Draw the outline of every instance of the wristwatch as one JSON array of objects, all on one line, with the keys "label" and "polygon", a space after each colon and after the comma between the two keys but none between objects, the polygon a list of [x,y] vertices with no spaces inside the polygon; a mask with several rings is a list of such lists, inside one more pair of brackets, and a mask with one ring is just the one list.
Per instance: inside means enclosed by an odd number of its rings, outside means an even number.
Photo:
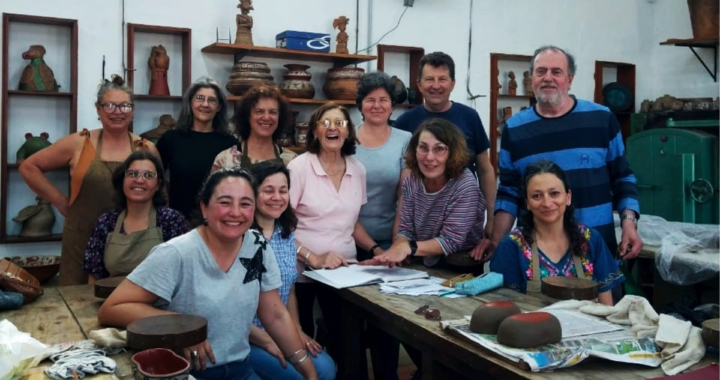
[{"label": "wristwatch", "polygon": [[637,228],[637,219],[634,214],[623,214],[620,216],[621,224],[623,220],[631,220],[635,225]]},{"label": "wristwatch", "polygon": [[417,252],[418,246],[417,247],[417,242],[412,240],[409,240],[408,243],[410,247],[411,250],[409,256],[415,256]]}]

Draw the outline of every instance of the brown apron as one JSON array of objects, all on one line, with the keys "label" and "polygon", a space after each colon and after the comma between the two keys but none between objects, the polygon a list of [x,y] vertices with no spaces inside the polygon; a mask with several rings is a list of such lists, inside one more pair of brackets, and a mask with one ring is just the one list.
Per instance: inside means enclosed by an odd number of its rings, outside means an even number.
[{"label": "brown apron", "polygon": [[[240,163],[240,167],[246,169],[251,170],[258,162],[253,163],[247,153],[248,151],[247,144],[247,140],[242,143],[242,149],[243,154],[241,156]],[[268,162],[282,166],[285,166],[284,162],[280,155],[281,153],[279,147],[273,143],[275,152],[275,158],[266,160]],[[260,162],[265,162],[264,160]]]},{"label": "brown apron", "polygon": [[146,258],[152,248],[159,244],[163,243],[163,235],[161,229],[156,226],[156,210],[152,206],[149,216],[149,222],[147,230],[136,231],[130,234],[122,234],[121,231],[126,215],[126,210],[123,210],[118,217],[114,231],[107,236],[104,257],[104,264],[111,277],[122,276],[126,276]]},{"label": "brown apron", "polygon": [[[83,271],[83,261],[89,238],[100,215],[115,208],[112,195],[115,191],[112,181],[112,175],[116,168],[120,166],[122,162],[107,162],[100,159],[102,144],[102,129],[98,137],[97,147],[91,163],[84,174],[78,194],[70,205],[64,224],[63,233],[59,285],[63,286],[83,284],[88,283],[88,274]],[[92,148],[90,141],[90,135],[88,132],[83,150]],[[136,148],[132,142],[132,135],[128,132],[128,136],[133,152]],[[78,166],[82,165],[79,161]]]},{"label": "brown apron", "polygon": [[[534,240],[532,246],[532,264],[533,278],[528,281],[527,286],[527,295],[537,296],[541,294],[541,281],[540,260],[536,241]],[[578,278],[587,278],[582,265],[580,257],[571,253]]]}]

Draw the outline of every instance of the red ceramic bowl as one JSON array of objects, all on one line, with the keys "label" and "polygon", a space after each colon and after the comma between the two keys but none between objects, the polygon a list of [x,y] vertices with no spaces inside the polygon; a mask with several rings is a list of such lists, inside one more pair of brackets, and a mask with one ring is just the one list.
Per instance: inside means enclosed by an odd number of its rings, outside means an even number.
[{"label": "red ceramic bowl", "polygon": [[150,349],[138,352],[131,357],[133,372],[135,380],[185,380],[189,378],[190,364],[186,359],[174,353],[172,350],[160,348]]},{"label": "red ceramic bowl", "polygon": [[42,284],[53,278],[59,272],[60,260],[60,256],[52,256],[49,255],[45,256],[35,256],[21,257],[17,256],[9,259],[14,263],[24,269],[32,275]]}]

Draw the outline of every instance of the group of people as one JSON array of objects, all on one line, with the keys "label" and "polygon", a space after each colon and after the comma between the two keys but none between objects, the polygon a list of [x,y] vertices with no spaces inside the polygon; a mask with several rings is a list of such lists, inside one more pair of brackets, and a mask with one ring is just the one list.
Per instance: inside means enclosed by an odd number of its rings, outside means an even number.
[{"label": "group of people", "polygon": [[[501,138],[499,187],[489,157],[489,142],[478,113],[472,108],[449,100],[455,84],[455,66],[451,56],[437,51],[421,58],[417,83],[425,104],[404,112],[393,124],[394,88],[389,77],[381,72],[365,73],[358,85],[356,103],[363,120],[356,126],[347,107],[329,101],[310,115],[307,151],[299,156],[277,144],[280,131],[293,122],[292,109],[277,87],[262,85],[250,89],[235,108],[234,131],[229,128],[228,103],[216,81],[202,78],[186,91],[176,128],[165,133],[155,145],[128,131],[133,115],[132,93],[117,76],[99,87],[96,108],[103,128],[70,135],[27,159],[19,168],[31,189],[51,202],[65,217],[60,285],[78,284],[110,276],[128,276],[103,305],[98,316],[101,324],[124,327],[142,317],[172,313],[200,314],[208,320],[208,341],[183,350],[197,379],[333,379],[347,374],[331,358],[351,336],[368,340],[375,379],[397,379],[399,342],[371,324],[349,331],[341,325],[336,292],[301,275],[304,270],[338,267],[355,263],[394,266],[416,257],[427,266],[451,265],[461,256],[503,274],[506,286],[521,292],[537,291],[540,279],[549,276],[589,277],[600,284],[599,302],[613,304],[613,292],[623,280],[618,263],[636,256],[643,245],[635,230],[639,211],[634,177],[626,161],[618,122],[606,108],[567,95],[575,73],[574,57],[558,47],[546,46],[535,51],[531,69],[536,105],[511,117]],[[70,166],[72,192],[66,197],[42,173]],[[318,343],[313,308],[316,298],[323,315],[324,340]],[[617,255],[612,210],[620,212],[623,233]],[[420,352],[406,348],[420,369]]]}]

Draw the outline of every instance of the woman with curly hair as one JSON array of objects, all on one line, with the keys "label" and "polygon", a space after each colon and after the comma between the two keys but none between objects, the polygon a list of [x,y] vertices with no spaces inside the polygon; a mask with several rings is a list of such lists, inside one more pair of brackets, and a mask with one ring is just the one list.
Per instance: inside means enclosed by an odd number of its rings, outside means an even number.
[{"label": "woman with curly hair", "polygon": [[539,293],[542,278],[551,276],[590,278],[599,284],[598,302],[608,305],[613,305],[611,290],[623,282],[624,278],[602,237],[596,230],[577,223],[574,217],[574,208],[572,202],[572,194],[564,172],[554,161],[542,160],[526,167],[521,190],[524,191],[527,210],[519,219],[518,226],[502,239],[491,262],[491,271],[503,274],[505,286],[522,293]]}]

